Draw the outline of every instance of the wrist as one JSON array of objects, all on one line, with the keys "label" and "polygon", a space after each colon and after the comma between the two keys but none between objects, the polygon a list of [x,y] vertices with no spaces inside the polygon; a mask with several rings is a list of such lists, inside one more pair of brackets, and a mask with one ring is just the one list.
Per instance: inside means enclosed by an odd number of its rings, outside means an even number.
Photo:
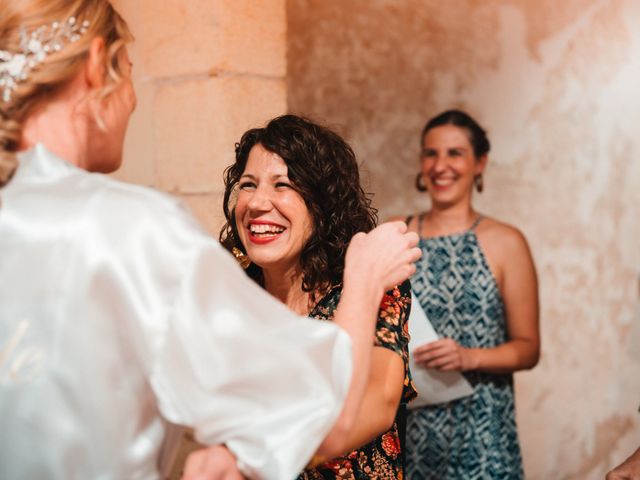
[{"label": "wrist", "polygon": [[345,279],[343,285],[341,298],[346,298],[356,299],[364,305],[375,307],[375,311],[377,311],[384,292],[383,286],[374,281],[370,278],[354,278],[354,277],[347,279],[345,274]]},{"label": "wrist", "polygon": [[372,340],[370,337],[373,333],[375,329],[375,325],[382,296],[382,291],[378,295],[375,290],[358,284],[343,285],[339,306],[334,317],[334,323],[336,323],[349,332],[355,345],[357,343],[362,342],[366,345],[372,345]]},{"label": "wrist", "polygon": [[356,292],[360,295],[364,295],[370,300],[376,300],[381,299],[384,293],[385,281],[384,276],[382,276],[372,261],[372,257],[365,257],[360,259],[354,258],[350,259],[346,258],[343,273],[343,291],[347,289]]},{"label": "wrist", "polygon": [[477,370],[481,368],[482,362],[482,349],[476,348],[467,348],[467,364],[465,370],[469,371],[473,370]]}]

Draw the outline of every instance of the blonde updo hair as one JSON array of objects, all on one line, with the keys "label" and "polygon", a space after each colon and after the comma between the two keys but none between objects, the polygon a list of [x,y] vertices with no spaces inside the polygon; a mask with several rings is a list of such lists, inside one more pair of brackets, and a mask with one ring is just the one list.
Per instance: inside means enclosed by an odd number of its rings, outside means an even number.
[{"label": "blonde updo hair", "polygon": [[98,94],[104,97],[114,90],[123,77],[120,61],[120,54],[126,43],[132,40],[132,36],[124,20],[113,8],[109,0],[0,0],[0,50],[8,51],[12,54],[22,53],[20,42],[20,33],[23,28],[28,34],[40,27],[50,25],[54,22],[63,22],[74,16],[78,22],[89,21],[87,31],[79,37],[77,41],[64,43],[60,51],[50,53],[32,69],[28,71],[27,78],[18,82],[9,99],[5,103],[0,96],[0,187],[6,185],[14,173],[18,165],[16,153],[21,141],[22,125],[32,107],[48,94],[54,93],[73,78],[86,60],[92,40],[96,37],[104,38],[107,49],[106,61],[108,81],[106,88]]}]

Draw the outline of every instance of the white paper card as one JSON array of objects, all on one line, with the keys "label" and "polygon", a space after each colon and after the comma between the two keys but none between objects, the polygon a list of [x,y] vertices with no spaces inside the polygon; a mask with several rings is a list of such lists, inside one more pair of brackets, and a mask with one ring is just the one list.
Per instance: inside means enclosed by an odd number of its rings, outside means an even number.
[{"label": "white paper card", "polygon": [[409,344],[409,362],[414,384],[418,392],[418,396],[408,404],[409,409],[446,402],[467,396],[473,393],[473,389],[460,372],[442,372],[432,369],[426,369],[415,364],[413,356],[413,350],[422,345],[437,340],[438,336],[427,317],[418,300],[412,292],[412,305],[409,320],[409,332],[411,338]]}]

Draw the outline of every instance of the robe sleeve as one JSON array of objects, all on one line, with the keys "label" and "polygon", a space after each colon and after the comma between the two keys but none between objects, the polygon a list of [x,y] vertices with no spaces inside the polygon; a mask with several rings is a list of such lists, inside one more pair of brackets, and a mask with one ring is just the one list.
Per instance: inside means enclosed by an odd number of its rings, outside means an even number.
[{"label": "robe sleeve", "polygon": [[155,265],[153,274],[145,276],[145,297],[166,303],[163,326],[150,342],[148,366],[152,388],[156,393],[160,410],[169,421],[194,427],[198,441],[209,444],[225,443],[238,459],[240,468],[247,477],[280,480],[296,477],[313,454],[338,416],[348,389],[351,372],[351,346],[349,336],[337,326],[297,316],[251,280],[227,251],[198,227],[190,217],[179,210],[154,221],[148,218],[136,241],[139,258],[138,265]]}]

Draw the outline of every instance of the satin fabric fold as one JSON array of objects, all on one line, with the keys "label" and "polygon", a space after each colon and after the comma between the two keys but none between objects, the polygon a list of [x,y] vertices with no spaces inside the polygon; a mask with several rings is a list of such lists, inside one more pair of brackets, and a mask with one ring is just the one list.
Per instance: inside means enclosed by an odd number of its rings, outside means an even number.
[{"label": "satin fabric fold", "polygon": [[164,420],[195,427],[197,439],[206,443],[227,443],[249,477],[279,480],[295,477],[309,459],[339,413],[346,394],[351,372],[350,338],[333,324],[297,317],[246,277],[233,258],[188,215],[177,201],[163,194],[77,169],[39,146],[20,155],[20,166],[13,180],[0,191],[0,427],[0,478],[101,479],[158,478],[157,457],[165,432]]}]

